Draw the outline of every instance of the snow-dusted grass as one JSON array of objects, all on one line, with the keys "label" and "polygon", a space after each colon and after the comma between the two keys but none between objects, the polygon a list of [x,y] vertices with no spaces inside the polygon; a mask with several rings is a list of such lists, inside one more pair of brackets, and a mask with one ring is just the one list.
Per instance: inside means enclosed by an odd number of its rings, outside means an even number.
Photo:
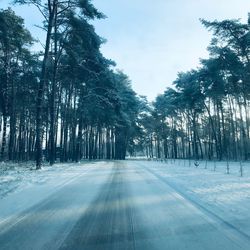
[{"label": "snow-dusted grass", "polygon": [[[0,173],[0,225],[2,225],[14,216],[37,204],[51,195],[56,192],[65,185],[73,181],[77,178],[87,174],[94,170],[103,169],[107,165],[103,162],[91,162],[85,161],[87,162],[62,164],[56,164],[52,167],[48,165],[43,166],[41,170],[34,170],[34,166],[33,163],[20,164],[6,163],[0,163],[1,170]],[[95,168],[92,167],[94,163]]]},{"label": "snow-dusted grass", "polygon": [[[19,163],[21,164],[6,162],[0,162],[0,199],[15,191],[19,191],[30,186],[35,184],[40,185],[44,184],[53,179],[59,175],[59,184],[60,180],[64,182],[64,177],[68,178],[75,174],[77,170],[80,169],[76,167],[80,164],[73,163],[69,164],[55,164],[52,168],[48,165],[43,166],[41,170],[36,170],[33,162],[25,163]],[[65,173],[69,174],[69,176],[65,177]]]},{"label": "snow-dusted grass", "polygon": [[[200,161],[196,167],[193,161],[184,160],[152,161],[145,161],[131,161],[140,169],[140,165],[152,170],[183,193],[189,198],[238,228],[250,234],[250,162],[243,162],[243,177],[240,176],[240,162],[229,162],[229,174],[227,174],[227,162],[210,162]],[[52,167],[48,166],[44,166],[41,170],[36,171],[32,170],[34,166],[31,164],[18,165],[9,163],[0,163],[0,224],[15,214],[41,201],[64,185],[81,175],[91,172],[94,177],[99,168],[111,168],[112,164],[105,162],[58,164]],[[91,168],[94,164],[95,168]]]},{"label": "snow-dusted grass", "polygon": [[241,176],[241,166],[242,168],[242,175],[245,176],[250,176],[250,162],[248,161],[241,161],[243,162],[235,161],[210,161],[202,160],[196,161],[192,160],[188,160],[176,159],[178,160],[172,159],[158,159],[150,160],[150,159],[147,161],[160,162],[166,164],[169,166],[178,166],[194,168],[204,169],[212,171],[217,172],[235,175],[237,176]]},{"label": "snow-dusted grass", "polygon": [[194,161],[182,160],[173,161],[169,160],[166,162],[156,162],[152,161],[147,165],[153,168],[157,173],[175,186],[194,201],[211,211],[232,224],[238,228],[248,232],[250,237],[250,212],[250,162],[243,162],[242,164],[244,170],[242,178],[240,175],[240,162],[229,162],[230,174],[227,174],[227,162],[210,162],[200,161],[198,167],[195,166]]},{"label": "snow-dusted grass", "polygon": [[0,162],[0,200],[12,193],[19,192],[32,186],[41,186],[47,184],[52,185],[59,186],[65,182],[81,174],[95,164],[100,165],[104,163],[100,161],[83,161],[76,163],[58,163],[51,166],[48,164],[44,164],[40,170],[35,170],[35,166],[34,162],[18,163],[4,162]]}]

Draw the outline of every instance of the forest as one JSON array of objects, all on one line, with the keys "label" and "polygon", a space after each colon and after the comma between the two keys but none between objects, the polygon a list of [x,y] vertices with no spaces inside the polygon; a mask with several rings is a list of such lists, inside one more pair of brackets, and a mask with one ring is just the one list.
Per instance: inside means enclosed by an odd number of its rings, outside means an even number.
[{"label": "forest", "polygon": [[201,19],[201,23],[213,36],[208,48],[209,58],[201,59],[198,67],[187,72],[180,72],[170,88],[160,95],[151,103],[143,96],[136,94],[129,78],[124,72],[116,68],[116,63],[102,54],[101,47],[105,40],[96,33],[92,21],[105,18],[105,14],[96,9],[90,0],[14,0],[15,4],[30,5],[36,6],[45,20],[40,25],[46,36],[42,51],[33,51],[32,46],[37,42],[25,27],[23,19],[15,14],[11,8],[0,10],[0,161],[35,161],[38,170],[45,161],[52,165],[56,162],[78,162],[83,159],[109,159],[122,160],[129,156],[145,156],[149,158],[228,160],[249,160],[250,156],[249,106],[250,102],[250,19],[246,24],[238,20],[209,21]]},{"label": "forest", "polygon": [[[197,159],[220,160],[235,160],[244,161],[249,160],[250,155],[249,140],[249,127],[250,75],[250,15],[247,24],[242,23],[238,20],[208,21],[201,19],[202,25],[212,33],[212,38],[208,47],[209,59],[200,59],[200,66],[187,72],[180,72],[173,83],[173,87],[168,89],[161,95],[159,95],[153,105],[153,111],[147,129],[152,138],[153,134],[155,139],[156,155],[157,157]],[[148,151],[153,157],[153,152],[148,145]]]},{"label": "forest", "polygon": [[1,104],[0,108],[1,120],[1,160],[21,161],[36,160],[37,169],[41,167],[42,161],[48,161],[51,165],[59,158],[60,162],[77,161],[83,158],[90,159],[125,159],[127,141],[132,135],[138,115],[142,107],[140,99],[132,89],[130,81],[126,75],[120,71],[114,69],[115,62],[104,57],[100,51],[100,47],[104,40],[96,34],[93,26],[89,21],[106,17],[89,2],[84,0],[66,1],[54,1],[15,1],[19,4],[33,4],[39,9],[44,17],[44,22],[42,27],[46,33],[46,42],[44,46],[44,51],[33,53],[30,48],[32,44],[36,42],[29,31],[24,26],[24,20],[18,16],[9,8],[0,12],[0,54]]}]

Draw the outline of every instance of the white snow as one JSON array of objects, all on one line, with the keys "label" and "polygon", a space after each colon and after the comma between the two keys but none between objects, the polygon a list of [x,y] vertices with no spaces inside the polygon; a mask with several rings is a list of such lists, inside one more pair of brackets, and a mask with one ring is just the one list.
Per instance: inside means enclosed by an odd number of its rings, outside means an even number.
[{"label": "white snow", "polygon": [[34,170],[34,163],[21,164],[3,163],[0,163],[0,226],[13,216],[24,211],[38,203],[57,191],[63,186],[81,176],[91,171],[91,166],[104,166],[103,162],[92,162],[56,164],[52,167],[48,165],[39,170]]},{"label": "white snow", "polygon": [[202,206],[239,229],[245,232],[250,236],[250,213],[249,215],[250,207],[250,162],[241,163],[244,169],[243,177],[240,177],[240,162],[229,162],[230,174],[227,174],[226,168],[227,164],[226,162],[216,162],[216,169],[214,172],[214,162],[199,161],[199,167],[196,168],[193,161],[191,161],[189,166],[189,161],[180,160],[172,161],[168,160],[168,162],[158,162],[150,161],[147,166],[152,168],[161,176],[180,190],[180,192]]},{"label": "white snow", "polygon": [[[227,162],[216,162],[216,167],[214,172],[214,162],[199,162],[199,166],[195,167],[194,162],[181,160],[173,161],[168,160],[167,162],[161,161],[134,161],[135,164],[141,165],[153,170],[164,179],[175,187],[183,194],[204,207],[221,218],[250,235],[250,170],[250,162],[243,162],[244,174],[240,177],[240,162],[229,162],[230,174],[226,174]],[[57,164],[52,167],[46,166],[37,171],[29,170],[35,167],[31,164],[25,164],[21,165],[0,163],[0,225],[10,218],[14,215],[38,203],[65,185],[81,175],[84,175],[90,171],[94,174],[97,168],[90,168],[94,165],[103,167],[104,162],[97,162],[89,163],[85,163]],[[136,201],[142,203],[148,202],[144,199]],[[162,197],[153,197],[155,200]],[[112,166],[107,163],[107,167]]]}]

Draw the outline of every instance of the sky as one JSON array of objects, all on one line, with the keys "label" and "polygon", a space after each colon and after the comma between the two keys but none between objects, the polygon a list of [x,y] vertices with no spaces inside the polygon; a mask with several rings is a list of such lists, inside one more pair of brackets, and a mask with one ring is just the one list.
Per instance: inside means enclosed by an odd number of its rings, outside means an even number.
[{"label": "sky", "polygon": [[[106,19],[95,21],[94,25],[98,34],[108,40],[102,47],[102,51],[105,57],[112,59],[117,62],[117,68],[122,70],[128,75],[132,82],[133,89],[140,95],[146,95],[151,102],[158,94],[163,93],[166,88],[171,86],[172,82],[176,79],[177,73],[183,71],[187,71],[198,66],[200,58],[206,58],[208,54],[206,49],[211,38],[211,34],[202,26],[199,20],[201,18],[208,20],[240,19],[245,23],[250,9],[250,0],[146,0],[92,0],[93,4],[108,17]],[[34,8],[30,7],[15,7],[14,10],[25,19],[25,23],[28,29],[31,30],[35,38],[39,38],[43,44],[44,42],[41,30],[33,25],[39,25],[42,18]],[[0,8],[6,8],[9,4],[9,0],[0,0]]]}]

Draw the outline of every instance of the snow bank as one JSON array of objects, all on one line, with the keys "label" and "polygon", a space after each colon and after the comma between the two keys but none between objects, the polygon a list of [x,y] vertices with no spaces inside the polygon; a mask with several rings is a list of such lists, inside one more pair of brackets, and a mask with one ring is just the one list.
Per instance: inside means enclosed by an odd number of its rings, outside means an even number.
[{"label": "snow bank", "polygon": [[243,177],[240,176],[240,162],[229,162],[230,174],[227,174],[227,162],[210,162],[200,161],[198,167],[195,166],[194,161],[190,161],[178,160],[174,161],[169,160],[168,162],[149,162],[148,166],[153,168],[159,175],[166,179],[167,182],[171,183],[179,189],[184,194],[188,197],[191,197],[192,200],[206,208],[210,211],[224,219],[236,227],[245,231],[250,235],[250,213],[249,215],[250,207],[250,163],[246,162],[242,163],[243,169]]},{"label": "snow bank", "polygon": [[1,163],[0,168],[0,225],[8,220],[13,216],[31,207],[51,195],[63,186],[79,177],[88,173],[93,165],[98,166],[105,165],[101,162],[95,163],[86,162],[82,163],[56,164],[52,167],[48,165],[39,170],[34,170],[34,165],[31,163],[23,164]]}]

